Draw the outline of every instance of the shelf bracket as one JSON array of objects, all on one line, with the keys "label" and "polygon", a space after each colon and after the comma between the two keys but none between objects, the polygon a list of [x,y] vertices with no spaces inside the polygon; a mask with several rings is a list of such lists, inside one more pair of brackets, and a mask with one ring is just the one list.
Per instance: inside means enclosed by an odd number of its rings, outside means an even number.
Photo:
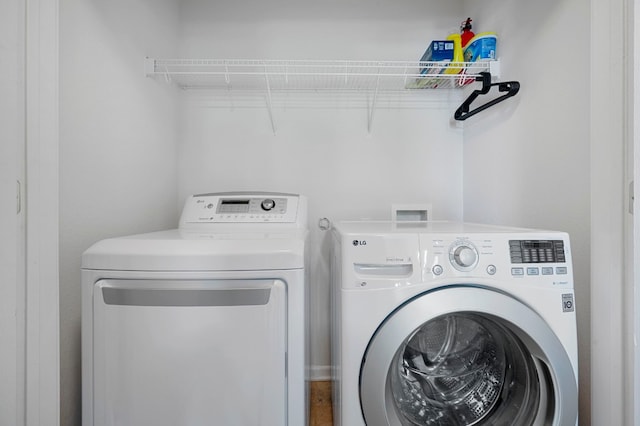
[{"label": "shelf bracket", "polygon": [[225,82],[227,86],[227,89],[230,90],[231,88],[231,84],[229,72],[229,69],[227,61],[224,61],[224,67],[225,71],[224,74]]},{"label": "shelf bracket", "polygon": [[372,99],[369,109],[367,129],[368,129],[368,133],[371,134],[372,128],[373,123],[374,113],[376,106],[380,80],[380,74],[378,74],[377,77]]},{"label": "shelf bracket", "polygon": [[269,78],[269,73],[268,75],[266,65],[264,69],[264,74],[266,86],[266,95],[267,95],[266,99],[269,116],[272,130],[275,136],[276,132],[276,129],[274,117],[273,113],[273,109],[271,89]]},{"label": "shelf bracket", "polygon": [[164,74],[165,80],[167,84],[171,84],[172,82],[172,78],[170,73],[167,67],[165,66],[164,70],[165,70]]}]

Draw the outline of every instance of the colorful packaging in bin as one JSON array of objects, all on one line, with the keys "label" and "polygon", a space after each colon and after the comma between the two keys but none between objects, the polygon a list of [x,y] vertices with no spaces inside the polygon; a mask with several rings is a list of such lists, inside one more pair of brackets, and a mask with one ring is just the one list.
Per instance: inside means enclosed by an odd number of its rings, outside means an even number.
[{"label": "colorful packaging in bin", "polygon": [[[462,34],[451,34],[444,40],[433,40],[420,59],[421,62],[433,62],[420,70],[421,76],[414,81],[407,83],[406,88],[435,88],[448,86],[451,80],[444,80],[444,74],[461,76],[454,83],[457,87],[468,84],[476,80],[472,76],[468,76],[463,62],[487,61],[496,60],[497,35],[493,32],[483,32],[476,35],[471,31],[471,18],[467,18],[461,25]],[[466,44],[461,40],[464,35]]]},{"label": "colorful packaging in bin", "polygon": [[449,40],[433,40],[425,52],[420,60],[421,62],[442,61],[449,61],[453,60],[454,54],[454,45],[453,41]]},{"label": "colorful packaging in bin", "polygon": [[440,77],[431,78],[427,75],[450,74],[456,74],[460,73],[461,69],[457,64],[463,62],[463,56],[459,34],[452,34],[445,40],[433,40],[421,58],[421,62],[439,62],[428,67],[420,69],[420,73],[425,76],[417,79],[413,82],[407,84],[406,88],[436,88],[440,86],[443,81]]},{"label": "colorful packaging in bin", "polygon": [[468,62],[485,61],[496,60],[496,53],[497,37],[495,33],[491,32],[484,32],[479,34],[478,34],[472,38],[463,50],[464,52],[464,61]]}]

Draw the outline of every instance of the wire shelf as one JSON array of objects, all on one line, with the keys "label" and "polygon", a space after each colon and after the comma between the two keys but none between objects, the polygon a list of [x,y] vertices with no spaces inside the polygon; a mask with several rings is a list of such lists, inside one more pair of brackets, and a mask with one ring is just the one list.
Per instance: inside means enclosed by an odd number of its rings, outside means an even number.
[{"label": "wire shelf", "polygon": [[146,58],[145,70],[148,77],[165,79],[168,83],[174,83],[183,89],[201,89],[222,91],[227,94],[237,91],[244,93],[259,93],[264,96],[273,132],[277,132],[274,114],[274,93],[303,92],[315,92],[365,95],[368,113],[367,128],[371,132],[375,109],[381,95],[394,93],[405,94],[427,93],[429,89],[453,89],[463,87],[476,81],[476,76],[483,72],[489,72],[494,78],[500,75],[499,61],[476,62],[365,61],[285,60],[195,59],[160,59]]},{"label": "wire shelf", "polygon": [[489,72],[495,76],[499,71],[498,61],[464,63],[388,61],[257,60],[193,59],[157,59],[147,58],[146,71],[148,77],[160,77],[185,89],[263,90],[285,91],[289,90],[342,91],[399,91],[429,89],[450,89],[462,87],[474,81],[476,75],[482,72]]}]

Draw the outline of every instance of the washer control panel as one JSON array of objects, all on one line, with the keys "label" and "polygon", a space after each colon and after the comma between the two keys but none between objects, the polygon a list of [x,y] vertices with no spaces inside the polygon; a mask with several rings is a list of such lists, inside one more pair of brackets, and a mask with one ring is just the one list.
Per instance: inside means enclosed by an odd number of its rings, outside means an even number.
[{"label": "washer control panel", "polygon": [[228,216],[235,218],[245,219],[247,215],[255,218],[281,216],[286,214],[287,210],[287,198],[242,198],[231,197],[217,199],[217,203],[207,202],[207,200],[201,200],[204,204],[205,209],[212,210],[216,209],[214,213],[223,217]]},{"label": "washer control panel", "polygon": [[334,261],[339,261],[342,266],[335,271],[343,288],[363,290],[389,288],[400,288],[416,285],[462,285],[471,284],[510,288],[514,286],[532,286],[570,288],[574,285],[569,235],[564,232],[453,222],[438,222],[412,223],[364,221],[343,221],[335,224],[333,231]]},{"label": "washer control panel", "polygon": [[538,238],[534,235],[523,234],[521,238],[503,234],[484,234],[437,235],[422,234],[420,240],[422,262],[425,273],[425,278],[432,277],[444,278],[456,276],[475,277],[495,277],[523,279],[528,282],[538,281],[555,285],[568,285],[571,274],[568,236],[563,240],[564,234],[553,235],[557,238]]},{"label": "washer control panel", "polygon": [[298,216],[299,196],[292,194],[270,193],[221,193],[217,194],[205,194],[191,196],[186,202],[181,219],[181,226],[195,224],[224,223],[228,224],[239,223],[295,223]]}]

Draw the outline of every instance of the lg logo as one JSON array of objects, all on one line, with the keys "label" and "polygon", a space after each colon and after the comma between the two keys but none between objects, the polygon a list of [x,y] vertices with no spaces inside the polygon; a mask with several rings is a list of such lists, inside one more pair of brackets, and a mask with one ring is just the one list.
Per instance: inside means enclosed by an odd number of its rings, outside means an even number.
[{"label": "lg logo", "polygon": [[366,246],[367,244],[366,240],[353,240],[352,244],[355,246]]}]

